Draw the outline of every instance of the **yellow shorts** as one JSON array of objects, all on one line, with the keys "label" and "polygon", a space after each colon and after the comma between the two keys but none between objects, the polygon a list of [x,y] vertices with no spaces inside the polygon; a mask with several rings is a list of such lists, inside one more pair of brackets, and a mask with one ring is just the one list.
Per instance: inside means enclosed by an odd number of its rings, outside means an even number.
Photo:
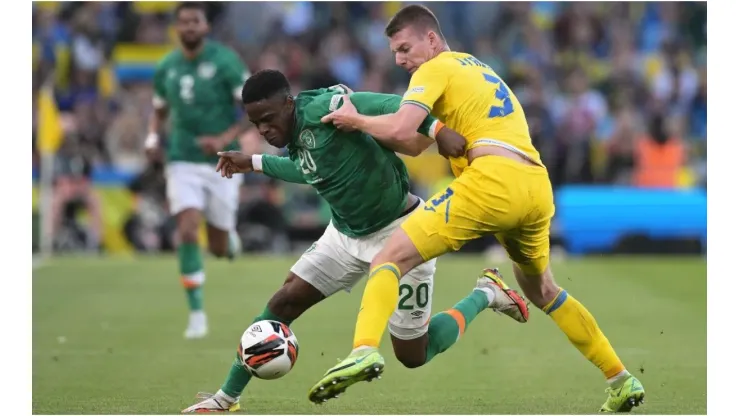
[{"label": "yellow shorts", "polygon": [[417,210],[401,225],[425,261],[451,251],[457,251],[467,242],[493,233],[507,251],[511,259],[527,274],[539,274],[545,271],[549,262],[549,235],[551,219],[555,212],[552,188],[546,169],[528,165],[499,156],[486,156],[475,159],[469,167],[445,189],[428,200],[423,210]]}]

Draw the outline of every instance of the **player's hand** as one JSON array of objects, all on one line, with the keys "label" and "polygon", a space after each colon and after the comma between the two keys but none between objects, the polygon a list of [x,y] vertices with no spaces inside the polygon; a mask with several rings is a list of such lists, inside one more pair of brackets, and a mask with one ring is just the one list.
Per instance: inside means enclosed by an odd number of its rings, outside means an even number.
[{"label": "player's hand", "polygon": [[253,171],[252,159],[251,155],[244,154],[238,151],[227,151],[225,152],[218,152],[219,159],[216,167],[216,171],[221,173],[221,177],[231,178],[236,173],[248,173]]},{"label": "player's hand", "polygon": [[465,155],[467,142],[463,136],[451,129],[445,126],[437,133],[436,140],[439,154],[445,158],[454,157],[460,157]]},{"label": "player's hand", "polygon": [[157,134],[153,133],[150,133],[145,140],[144,144],[145,146],[145,151],[147,158],[150,162],[161,162],[163,159],[163,152],[159,142],[159,138]]},{"label": "player's hand", "polygon": [[357,116],[359,115],[356,108],[351,101],[349,95],[342,95],[342,106],[338,109],[322,117],[321,122],[324,123],[332,123],[339,129],[343,131],[351,131],[356,130],[355,121]]},{"label": "player's hand", "polygon": [[227,141],[220,137],[216,136],[206,136],[198,138],[198,143],[203,151],[207,154],[216,154],[224,149],[223,148],[227,145]]},{"label": "player's hand", "polygon": [[148,148],[145,150],[147,158],[150,162],[161,162],[163,159],[163,152],[161,147],[155,147],[153,148]]}]

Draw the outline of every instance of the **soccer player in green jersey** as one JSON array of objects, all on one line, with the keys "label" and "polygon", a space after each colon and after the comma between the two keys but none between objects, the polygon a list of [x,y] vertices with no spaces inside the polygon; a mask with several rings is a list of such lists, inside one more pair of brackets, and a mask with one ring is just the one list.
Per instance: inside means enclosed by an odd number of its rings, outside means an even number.
[{"label": "soccer player in green jersey", "polygon": [[[283,285],[273,296],[263,311],[254,321],[275,320],[289,325],[309,308],[341,290],[348,291],[368,273],[370,261],[393,231],[415,210],[425,206],[420,198],[409,193],[409,179],[404,163],[394,152],[416,155],[428,147],[436,138],[441,154],[449,156],[460,155],[464,150],[464,138],[441,124],[436,118],[428,116],[412,140],[396,144],[394,149],[385,148],[365,133],[339,131],[334,125],[321,123],[322,117],[341,106],[342,96],[349,92],[340,87],[306,91],[292,98],[287,79],[278,71],[259,71],[244,84],[242,96],[248,116],[271,145],[288,149],[288,157],[265,155],[245,155],[238,152],[224,152],[217,168],[226,176],[254,171],[285,181],[310,184],[330,205],[333,217],[322,237],[306,251],[291,269]],[[402,278],[397,308],[388,325],[396,357],[409,369],[422,366],[452,346],[460,337],[469,323],[482,311],[489,308],[516,318],[521,312],[513,299],[514,293],[488,274],[481,276],[472,292],[450,309],[432,316],[431,306],[435,260],[417,266]],[[225,382],[216,394],[201,396],[202,401],[186,409],[183,413],[230,411],[238,410],[239,398],[251,377],[237,357]],[[352,102],[360,113],[374,115],[393,113],[399,107],[401,96],[359,92],[352,95]],[[359,376],[364,380],[372,380],[377,374],[369,372]]]},{"label": "soccer player in green jersey", "polygon": [[198,242],[199,227],[205,217],[210,252],[218,257],[233,257],[238,245],[235,229],[240,181],[221,178],[214,168],[218,159],[217,152],[236,148],[235,138],[242,129],[242,123],[237,117],[235,101],[240,99],[241,86],[249,75],[242,62],[233,50],[205,38],[209,29],[203,4],[198,3],[182,3],[176,10],[176,27],[182,47],[171,52],[159,62],[154,77],[154,113],[150,120],[149,133],[146,142],[147,153],[154,159],[160,158],[159,132],[169,116],[169,132],[166,150],[167,196],[171,213],[176,216],[179,240],[178,255],[181,280],[186,291],[190,310],[189,324],[185,332],[185,338],[201,338],[207,334],[207,323],[203,305],[202,287],[205,279],[202,256]]}]

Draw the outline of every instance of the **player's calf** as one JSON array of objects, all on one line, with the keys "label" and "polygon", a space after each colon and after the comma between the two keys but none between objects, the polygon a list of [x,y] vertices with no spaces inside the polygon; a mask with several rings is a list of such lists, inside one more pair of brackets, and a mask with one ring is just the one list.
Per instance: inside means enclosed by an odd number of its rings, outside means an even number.
[{"label": "player's calf", "polygon": [[555,284],[549,264],[541,273],[526,273],[522,267],[515,265],[514,270],[520,285],[528,297],[554,321],[569,340],[590,362],[601,370],[612,390],[605,406],[612,411],[627,411],[640,403],[644,397],[644,390],[639,382],[635,379],[636,391],[632,394],[623,393],[621,386],[628,380],[634,379],[623,364],[608,340],[599,327],[595,319],[583,305],[566,291]]},{"label": "player's calf", "polygon": [[391,339],[395,355],[398,361],[407,368],[411,369],[420,367],[427,363],[427,351],[429,340],[428,333],[414,339],[406,340],[391,335]]},{"label": "player's calf", "polygon": [[268,303],[267,308],[274,314],[292,322],[311,307],[325,299],[323,293],[291,271],[287,277],[283,285],[272,297]]},{"label": "player's calf", "polygon": [[521,267],[514,263],[513,266],[514,274],[521,289],[529,301],[536,306],[541,309],[554,300],[560,291],[560,287],[555,283],[553,275],[549,266],[541,273],[537,273],[525,274]]},{"label": "player's calf", "polygon": [[211,254],[218,258],[225,258],[231,255],[231,244],[229,231],[217,228],[209,224],[207,227],[208,247]]}]

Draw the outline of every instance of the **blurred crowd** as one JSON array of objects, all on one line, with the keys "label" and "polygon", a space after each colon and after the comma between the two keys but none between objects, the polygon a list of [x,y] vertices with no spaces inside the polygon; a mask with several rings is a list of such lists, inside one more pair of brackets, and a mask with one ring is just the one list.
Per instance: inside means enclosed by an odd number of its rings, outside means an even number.
[{"label": "blurred crowd", "polygon": [[[436,14],[452,50],[467,51],[494,68],[516,94],[525,110],[533,139],[549,170],[555,187],[571,184],[608,183],[650,187],[706,187],[706,3],[534,2],[427,2]],[[56,182],[63,190],[57,222],[61,222],[71,201],[95,213],[98,208],[88,179],[97,171],[125,173],[132,192],[148,201],[131,220],[165,226],[167,217],[160,166],[150,166],[144,156],[143,141],[151,108],[152,85],[148,80],[116,80],[111,61],[117,44],[175,44],[171,11],[175,2],[35,2],[33,17],[34,63],[34,96],[45,82],[53,79],[57,103],[63,115],[65,141],[56,158]],[[356,90],[403,93],[410,77],[395,66],[382,29],[404,2],[213,2],[208,4],[213,37],[235,48],[252,71],[269,68],[282,70],[289,78],[295,91],[344,83]],[[251,174],[245,181],[243,196],[245,222],[256,216],[257,207],[280,207],[284,217],[271,227],[299,227],[328,221],[329,212],[317,196],[303,187],[276,183]],[[425,198],[451,180],[448,164],[432,149],[418,158],[406,159],[416,192]],[[243,148],[250,152],[273,152],[252,129],[239,138]],[[161,239],[131,236],[145,250],[148,244],[163,246]],[[39,167],[39,158],[34,145],[34,169]]]}]

